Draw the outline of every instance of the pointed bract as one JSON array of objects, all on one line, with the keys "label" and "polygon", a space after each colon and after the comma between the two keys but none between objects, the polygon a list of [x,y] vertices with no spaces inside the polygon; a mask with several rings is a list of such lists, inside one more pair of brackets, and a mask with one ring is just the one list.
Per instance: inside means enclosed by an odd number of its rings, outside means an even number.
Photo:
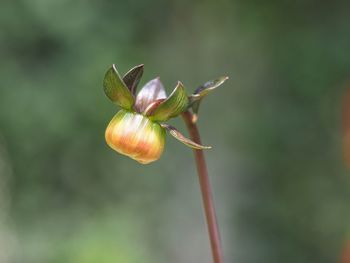
[{"label": "pointed bract", "polygon": [[107,96],[110,100],[123,108],[127,109],[131,109],[135,101],[134,97],[124,82],[121,78],[114,64],[113,64],[111,68],[106,72],[103,82],[104,91]]},{"label": "pointed bract", "polygon": [[200,103],[202,99],[206,96],[212,91],[224,83],[228,78],[227,76],[222,76],[224,77],[220,77],[214,80],[209,81],[205,83],[201,86],[197,88],[193,94],[189,96],[190,104],[195,115],[197,115],[199,108]]},{"label": "pointed bract", "polygon": [[161,82],[159,78],[156,78],[150,81],[141,89],[136,98],[135,107],[136,110],[141,113],[144,112],[149,105],[156,100],[166,98],[166,93],[162,83]]},{"label": "pointed bract", "polygon": [[135,95],[137,86],[143,74],[144,69],[144,65],[142,64],[137,66],[136,66],[131,69],[124,75],[123,80],[126,85],[129,89],[133,95]]},{"label": "pointed bract", "polygon": [[192,148],[197,149],[209,149],[212,147],[210,146],[204,146],[194,142],[183,135],[174,127],[170,125],[166,124],[161,124],[161,126],[167,130],[171,135],[184,144]]},{"label": "pointed bract", "polygon": [[188,98],[185,91],[183,84],[179,81],[177,85],[175,88],[168,98],[159,105],[150,116],[151,120],[158,121],[165,121],[172,117],[174,117],[178,115],[188,108]]},{"label": "pointed bract", "polygon": [[203,97],[204,96],[208,94],[211,91],[223,84],[228,78],[227,76],[223,76],[213,80],[209,81],[205,83],[201,86],[196,89],[194,93],[194,94],[198,94]]}]

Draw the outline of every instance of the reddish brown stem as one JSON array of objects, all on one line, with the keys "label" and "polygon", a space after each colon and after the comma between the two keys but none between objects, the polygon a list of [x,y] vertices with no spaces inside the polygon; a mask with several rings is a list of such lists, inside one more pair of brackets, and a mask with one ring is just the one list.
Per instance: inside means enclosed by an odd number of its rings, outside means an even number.
[{"label": "reddish brown stem", "polygon": [[[223,263],[223,257],[222,253],[220,237],[219,232],[214,205],[210,183],[207,170],[206,163],[204,155],[203,150],[194,149],[194,152],[196,163],[203,203],[208,229],[213,259],[213,263]],[[193,114],[187,111],[182,114],[183,118],[189,131],[190,136],[193,141],[201,145],[201,141],[199,131],[194,121]]]}]

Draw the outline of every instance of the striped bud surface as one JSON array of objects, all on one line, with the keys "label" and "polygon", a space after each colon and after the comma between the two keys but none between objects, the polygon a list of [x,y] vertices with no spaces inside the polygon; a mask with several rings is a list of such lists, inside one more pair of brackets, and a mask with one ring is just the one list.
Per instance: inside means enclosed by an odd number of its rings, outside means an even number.
[{"label": "striped bud surface", "polygon": [[153,122],[147,117],[135,112],[132,112],[122,109],[113,118],[106,129],[105,136],[106,142],[112,149],[137,161],[143,164],[146,164],[155,161],[159,159],[163,151],[165,143],[165,129],[160,126],[157,122]]}]

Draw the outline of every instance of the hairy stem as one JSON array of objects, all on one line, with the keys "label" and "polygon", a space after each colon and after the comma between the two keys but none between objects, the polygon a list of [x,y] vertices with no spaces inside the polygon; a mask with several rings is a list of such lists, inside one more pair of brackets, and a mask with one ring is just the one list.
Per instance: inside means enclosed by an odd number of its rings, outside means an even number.
[{"label": "hairy stem", "polygon": [[[223,257],[222,253],[220,237],[219,232],[214,205],[210,183],[207,170],[206,163],[204,155],[203,150],[198,150],[194,149],[194,152],[196,163],[200,186],[203,202],[209,235],[213,259],[213,263],[223,263]],[[200,135],[197,126],[194,121],[193,114],[186,110],[182,115],[188,129],[191,138],[195,143],[201,144]]]}]

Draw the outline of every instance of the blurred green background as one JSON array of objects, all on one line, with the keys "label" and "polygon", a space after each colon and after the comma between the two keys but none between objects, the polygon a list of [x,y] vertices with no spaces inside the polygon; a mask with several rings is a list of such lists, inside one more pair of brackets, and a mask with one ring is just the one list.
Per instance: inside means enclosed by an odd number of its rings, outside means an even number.
[{"label": "blurred green background", "polygon": [[[222,0],[186,1],[136,0],[130,1],[2,0],[0,4],[0,263],[83,263],[212,262],[191,150],[168,136],[165,152],[160,160],[150,165],[144,166],[114,152],[106,146],[103,133],[109,121],[118,109],[103,95],[102,82],[105,71],[114,62],[122,73],[140,63],[145,63],[145,73],[141,84],[159,75],[169,93],[180,79],[190,93],[201,83],[226,74],[231,78],[202,104],[199,122],[204,144],[213,145],[207,156],[224,246],[225,262],[242,263],[331,263],[338,262],[346,239],[350,237],[350,176],[343,163],[341,123],[341,101],[350,77],[350,5],[348,1],[264,1]],[[170,122],[185,134],[185,128],[180,119]]]}]

